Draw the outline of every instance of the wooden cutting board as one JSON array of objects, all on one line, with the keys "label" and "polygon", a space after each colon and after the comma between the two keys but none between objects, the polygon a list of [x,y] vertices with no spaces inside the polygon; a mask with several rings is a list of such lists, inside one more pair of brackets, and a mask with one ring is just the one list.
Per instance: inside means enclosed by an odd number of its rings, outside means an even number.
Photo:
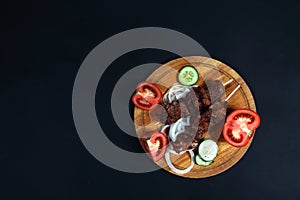
[{"label": "wooden cutting board", "polygon": [[[203,85],[203,82],[207,79],[219,80],[224,83],[231,79],[235,80],[226,86],[226,94],[228,95],[238,85],[242,86],[229,100],[227,104],[227,114],[229,114],[232,110],[242,108],[248,108],[256,111],[254,99],[248,86],[238,73],[235,72],[232,68],[221,62],[210,58],[198,56],[192,56],[190,57],[184,57],[173,60],[161,66],[157,69],[148,77],[146,81],[152,82],[158,85],[164,94],[168,88],[176,82],[177,82],[177,74],[178,70],[185,66],[190,65],[194,66],[198,71],[200,76],[199,81],[195,84],[199,85]],[[195,164],[191,171],[182,175],[174,173],[166,164],[165,160],[162,159],[156,163],[165,170],[176,175],[189,178],[203,178],[213,176],[225,171],[234,165],[241,159],[248,149],[254,137],[250,141],[247,146],[240,148],[233,147],[226,142],[221,135],[217,140],[219,148],[218,154],[214,161],[211,165],[203,167]],[[150,133],[156,131],[160,131],[163,124],[159,121],[157,121],[151,117],[151,113],[147,111],[141,110],[135,107],[134,112],[134,119],[136,132],[138,137],[145,133]],[[176,155],[172,154],[171,159],[175,168],[183,169],[189,166],[191,160],[188,152],[181,155]]]}]

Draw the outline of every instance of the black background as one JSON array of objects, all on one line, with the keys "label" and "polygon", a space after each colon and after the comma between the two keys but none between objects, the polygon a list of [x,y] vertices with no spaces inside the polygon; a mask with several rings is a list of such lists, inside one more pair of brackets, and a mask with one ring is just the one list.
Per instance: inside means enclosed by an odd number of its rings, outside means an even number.
[{"label": "black background", "polygon": [[[245,2],[181,1],[158,2],[146,1],[129,2],[73,1],[10,1],[1,3],[1,94],[0,199],[116,199],[196,199],[200,198],[221,199],[300,199],[300,172],[299,149],[300,143],[299,122],[299,112],[300,90],[298,81],[300,69],[299,64],[299,37],[300,3],[296,1]],[[92,49],[110,36],[129,29],[148,26],[163,27],[176,30],[188,35],[200,43],[210,54],[213,58],[220,60],[234,68],[247,82],[255,97],[257,108],[262,119],[262,123],[248,152],[237,164],[224,173],[210,178],[192,180],[178,177],[161,170],[155,172],[142,174],[131,174],[120,172],[105,166],[90,155],[79,139],[72,119],[72,89],[76,74],[83,60]],[[97,109],[101,123],[111,130],[107,135],[118,145],[126,149],[140,151],[138,142],[120,131],[113,122],[110,111],[104,107],[110,107],[109,97],[113,85],[108,81],[97,95]],[[112,83],[125,72],[136,65],[151,62],[165,63],[175,57],[171,54],[152,50],[143,50],[124,55],[110,66],[104,77],[114,76]]]}]

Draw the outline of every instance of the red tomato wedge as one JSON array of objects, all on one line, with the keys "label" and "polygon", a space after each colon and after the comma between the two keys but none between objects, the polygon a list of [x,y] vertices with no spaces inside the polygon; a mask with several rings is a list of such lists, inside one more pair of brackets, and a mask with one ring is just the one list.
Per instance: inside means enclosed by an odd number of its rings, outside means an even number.
[{"label": "red tomato wedge", "polygon": [[258,114],[252,110],[244,108],[242,109],[234,110],[227,118],[222,133],[225,140],[231,145],[237,147],[242,147],[247,145],[250,139],[254,134],[254,130],[259,127],[260,123],[260,118]]},{"label": "red tomato wedge", "polygon": [[142,82],[138,84],[137,87],[136,93],[132,96],[132,101],[136,107],[137,107],[143,110],[150,110],[157,106],[160,101],[161,101],[162,97],[162,93],[161,91],[155,84],[147,82]]},{"label": "red tomato wedge", "polygon": [[154,162],[155,162],[161,159],[164,155],[166,151],[168,142],[167,137],[164,133],[160,132],[156,132],[148,134],[143,134],[141,137],[142,143],[145,149],[150,155]]}]

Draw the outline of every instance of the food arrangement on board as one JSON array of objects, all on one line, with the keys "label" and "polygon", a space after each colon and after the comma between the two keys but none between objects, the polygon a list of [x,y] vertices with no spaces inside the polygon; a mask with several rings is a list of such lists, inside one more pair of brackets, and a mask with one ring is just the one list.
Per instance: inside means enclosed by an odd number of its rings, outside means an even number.
[{"label": "food arrangement on board", "polygon": [[[143,147],[153,161],[157,163],[165,162],[169,170],[178,175],[183,175],[191,172],[193,168],[199,169],[213,165],[215,159],[223,155],[219,155],[219,143],[228,148],[242,148],[248,145],[260,124],[260,118],[256,111],[247,107],[235,108],[227,105],[230,100],[241,87],[236,80],[232,78],[223,83],[223,80],[218,78],[211,78],[203,81],[199,68],[195,67],[191,64],[180,66],[176,72],[176,80],[169,88],[161,89],[161,85],[154,82],[146,81],[142,82],[137,85],[136,92],[132,97],[132,101],[138,113],[147,113],[151,112],[152,117],[157,120],[157,124],[162,124],[156,131],[150,132],[144,132],[138,136]],[[174,155],[180,156],[184,154],[189,154],[189,165],[183,168],[173,164],[171,157]],[[235,84],[233,89],[229,90],[227,89],[231,84]],[[226,162],[220,158],[218,162]],[[134,117],[144,117],[140,114]]]}]

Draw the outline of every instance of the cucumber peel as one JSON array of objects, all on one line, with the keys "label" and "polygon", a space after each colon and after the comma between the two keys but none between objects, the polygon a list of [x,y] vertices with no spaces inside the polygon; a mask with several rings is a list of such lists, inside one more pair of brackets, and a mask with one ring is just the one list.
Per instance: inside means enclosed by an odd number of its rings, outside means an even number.
[{"label": "cucumber peel", "polygon": [[200,159],[202,158],[198,155],[195,156],[195,161],[197,165],[204,166],[208,166],[214,162],[212,161],[205,161],[202,159]]}]

